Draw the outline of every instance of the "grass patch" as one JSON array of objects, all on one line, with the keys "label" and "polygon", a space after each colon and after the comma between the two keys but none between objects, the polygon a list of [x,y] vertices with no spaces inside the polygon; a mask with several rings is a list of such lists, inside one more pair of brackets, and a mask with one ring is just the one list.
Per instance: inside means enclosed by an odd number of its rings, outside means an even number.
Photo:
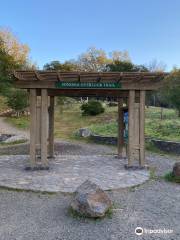
[{"label": "grass patch", "polygon": [[23,143],[27,142],[27,140],[19,140],[12,142],[8,143],[4,142],[0,142],[0,146],[9,146]]},{"label": "grass patch", "polygon": [[24,130],[29,128],[29,117],[27,116],[21,116],[19,117],[7,117],[6,120],[7,122],[15,126],[20,129],[23,129]]},{"label": "grass patch", "polygon": [[64,110],[61,114],[57,107],[55,114],[55,137],[65,139],[72,139],[76,140],[76,137],[74,136],[74,132],[80,128],[87,127],[91,125],[97,125],[95,124],[101,125],[103,121],[103,123],[108,123],[113,117],[113,119],[117,117],[117,107],[115,112],[114,108],[106,108],[106,112],[103,113],[96,116],[82,116],[80,109],[80,104],[74,104],[71,108]]},{"label": "grass patch", "polygon": [[0,96],[0,113],[8,109],[9,108],[6,103],[6,98],[2,96]]},{"label": "grass patch", "polygon": [[[87,127],[89,128],[96,134],[107,136],[117,136],[118,127],[117,124],[117,107],[106,107],[105,112],[99,115],[95,116],[82,116],[79,103],[75,103],[70,106],[65,106],[63,112],[60,107],[56,106],[55,117],[55,137],[63,139],[77,140],[75,136],[74,137],[74,132],[80,128]],[[173,109],[163,109],[163,118],[161,121],[161,109],[157,107],[151,107],[146,108],[145,135],[148,137],[164,140],[180,141],[180,118],[178,118],[177,112]],[[25,116],[20,116],[19,118],[15,117],[8,117],[7,122],[21,129],[29,129],[29,117]]]},{"label": "grass patch", "polygon": [[100,135],[106,136],[110,136],[117,137],[117,132],[118,126],[117,122],[112,121],[112,122],[105,124],[95,125],[91,125],[90,128],[91,131]]},{"label": "grass patch", "polygon": [[150,168],[150,172],[149,170],[150,175],[150,179],[153,180],[157,180],[158,178],[156,174],[156,169],[154,168]]},{"label": "grass patch", "polygon": [[148,140],[145,144],[145,146],[146,150],[152,152],[156,153],[160,155],[164,155],[166,153],[162,151],[155,146],[153,142],[149,141]]},{"label": "grass patch", "polygon": [[172,172],[169,172],[164,175],[164,179],[167,181],[176,183],[180,183],[180,177],[175,177]]},{"label": "grass patch", "polygon": [[[180,119],[174,109],[163,109],[163,117],[162,121],[160,118],[161,116],[161,112],[160,108],[156,107],[150,107],[146,109],[145,129],[145,133],[146,137],[147,137],[164,140],[179,141],[180,141]],[[116,119],[112,118],[110,122],[102,124],[95,124],[90,126],[89,128],[95,133],[100,135],[111,136],[117,136],[118,127]]]},{"label": "grass patch", "polygon": [[113,214],[113,204],[112,207],[109,208],[106,212],[104,216],[105,217],[90,217],[83,215],[85,214],[80,214],[80,213],[76,211],[71,207],[68,208],[68,215],[72,217],[73,218],[80,220],[84,219],[88,219],[94,221],[99,221],[105,218],[112,218]]}]

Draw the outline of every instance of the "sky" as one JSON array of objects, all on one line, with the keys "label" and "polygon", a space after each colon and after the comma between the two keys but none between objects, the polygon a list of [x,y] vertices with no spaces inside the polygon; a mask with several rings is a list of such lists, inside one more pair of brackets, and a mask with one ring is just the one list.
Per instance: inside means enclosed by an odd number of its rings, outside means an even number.
[{"label": "sky", "polygon": [[136,64],[147,64],[155,59],[166,64],[166,70],[170,71],[175,65],[180,67],[180,0],[12,0],[0,0],[0,27],[8,28],[19,38],[22,43],[28,44],[31,50],[30,55],[32,61],[36,62],[41,69],[45,63],[55,60],[63,61],[77,58],[81,53],[86,51],[89,47],[93,46],[104,49],[108,54],[114,50],[128,51],[132,61]]}]

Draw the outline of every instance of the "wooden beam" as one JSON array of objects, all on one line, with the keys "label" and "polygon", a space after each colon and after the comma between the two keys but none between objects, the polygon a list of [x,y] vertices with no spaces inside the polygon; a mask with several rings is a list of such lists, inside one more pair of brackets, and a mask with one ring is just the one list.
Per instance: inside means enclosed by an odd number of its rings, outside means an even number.
[{"label": "wooden beam", "polygon": [[119,98],[118,101],[118,157],[121,158],[122,158],[123,150],[124,141],[123,134],[124,129],[123,114],[123,98]]},{"label": "wooden beam", "polygon": [[140,162],[140,166],[144,166],[145,164],[145,91],[140,91],[140,125],[139,123],[140,127],[139,132],[140,132],[139,137],[140,135],[140,159],[139,157]]},{"label": "wooden beam", "polygon": [[54,157],[54,96],[50,96],[50,100],[49,113],[49,157],[52,158]]},{"label": "wooden beam", "polygon": [[134,137],[135,139],[134,132],[134,112],[135,96],[135,92],[134,90],[130,90],[129,92],[128,109],[128,118],[129,116],[128,123],[128,166],[131,166],[134,159],[133,155],[134,151],[133,147],[134,143]]},{"label": "wooden beam", "polygon": [[[121,88],[117,89],[120,90],[148,90],[146,91],[156,90],[162,86],[163,82],[164,81],[153,81],[153,79],[149,78],[151,79],[147,79],[147,81],[141,82],[139,83],[135,81],[135,79],[131,81],[127,80],[123,80],[123,82],[121,82]],[[57,89],[55,85],[55,84],[58,80],[58,78],[50,80],[45,80],[37,81],[37,78],[35,78],[36,80],[28,79],[25,81],[19,80],[15,82],[15,86],[19,88],[26,89],[36,88],[43,89]],[[89,87],[89,92],[92,92],[96,89],[90,88]],[[102,83],[105,82],[114,82],[109,79],[109,81],[101,81]],[[79,88],[74,88],[73,91],[79,90]],[[116,89],[107,89],[109,90],[116,91]],[[92,82],[90,78],[87,82]],[[69,90],[68,88],[64,90]],[[77,80],[73,81],[76,82],[77,82]],[[69,81],[72,82],[71,79]],[[101,89],[97,89],[100,90],[101,93]],[[68,79],[66,80],[67,82],[68,80]],[[83,82],[82,79],[81,82]],[[97,81],[92,81],[95,82]]]},{"label": "wooden beam", "polygon": [[[33,88],[56,89],[55,83],[58,81],[73,82],[79,82],[79,80],[82,82],[99,82],[100,79],[102,83],[112,82],[113,83],[118,82],[122,85],[120,89],[125,90],[154,90],[161,86],[163,82],[163,78],[167,76],[167,73],[160,73],[138,72],[108,72],[104,73],[92,72],[70,72],[48,71],[15,71],[13,74],[16,79],[17,80],[15,84],[20,88]],[[96,89],[89,89],[90,92],[92,92]],[[112,89],[113,91],[116,89]]]},{"label": "wooden beam", "polygon": [[41,92],[41,158],[42,166],[44,167],[48,167],[47,151],[47,147],[48,129],[48,98],[47,89],[42,89]]},{"label": "wooden beam", "polygon": [[37,99],[36,93],[36,89],[30,89],[30,167],[33,168],[35,167],[36,163],[36,117],[37,113],[36,104],[37,104],[36,97]]}]

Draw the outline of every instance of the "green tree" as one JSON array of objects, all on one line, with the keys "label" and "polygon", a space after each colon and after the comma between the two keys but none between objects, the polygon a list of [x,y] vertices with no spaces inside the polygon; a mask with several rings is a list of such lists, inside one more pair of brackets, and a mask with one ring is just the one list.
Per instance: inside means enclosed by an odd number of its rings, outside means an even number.
[{"label": "green tree", "polygon": [[28,58],[29,50],[28,46],[19,42],[19,40],[9,31],[4,29],[0,29],[0,93],[2,94],[6,94],[10,88],[13,81],[12,75],[12,71],[16,69],[22,69],[26,66],[30,66],[30,62]]},{"label": "green tree", "polygon": [[163,96],[171,103],[174,108],[176,108],[178,112],[178,116],[180,117],[180,69],[174,69],[169,76],[167,76],[165,80],[163,85],[162,92]]},{"label": "green tree", "polygon": [[73,71],[77,71],[78,68],[76,64],[70,61],[66,61],[65,63],[60,63],[60,62],[56,60],[57,61],[53,61],[44,65],[43,69],[46,70],[56,70],[64,72]]},{"label": "green tree", "polygon": [[107,68],[107,71],[118,72],[146,72],[148,71],[146,67],[142,65],[135,65],[131,62],[130,61],[114,60],[112,63],[108,64],[106,68]]},{"label": "green tree", "polygon": [[11,89],[7,95],[7,105],[15,111],[18,112],[24,111],[28,106],[28,99],[27,92],[23,90],[17,89]]}]

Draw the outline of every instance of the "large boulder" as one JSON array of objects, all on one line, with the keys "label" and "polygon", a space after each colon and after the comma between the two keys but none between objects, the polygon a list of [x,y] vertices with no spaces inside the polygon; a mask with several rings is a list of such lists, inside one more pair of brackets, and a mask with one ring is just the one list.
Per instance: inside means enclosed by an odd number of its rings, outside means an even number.
[{"label": "large boulder", "polygon": [[176,177],[180,177],[180,162],[176,162],[173,167],[173,175]]},{"label": "large boulder", "polygon": [[7,143],[11,143],[19,141],[24,141],[24,142],[28,140],[23,136],[19,135],[15,135],[10,137],[3,142]]},{"label": "large boulder", "polygon": [[88,217],[92,217],[94,218],[99,217],[103,217],[108,210],[112,205],[111,201],[107,194],[97,185],[88,180],[87,180],[77,188],[76,193],[75,191],[75,196],[71,204],[72,209],[81,215]]}]

